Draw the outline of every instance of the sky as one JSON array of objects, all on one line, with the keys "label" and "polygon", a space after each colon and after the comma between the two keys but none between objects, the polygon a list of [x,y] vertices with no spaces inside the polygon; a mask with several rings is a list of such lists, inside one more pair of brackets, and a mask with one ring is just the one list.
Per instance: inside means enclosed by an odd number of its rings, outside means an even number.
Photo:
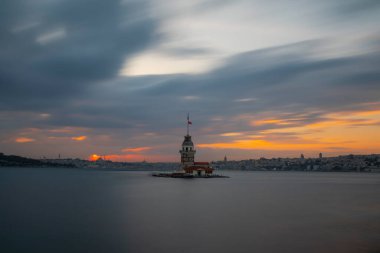
[{"label": "sky", "polygon": [[196,160],[222,160],[226,154],[228,160],[255,159],[262,157],[299,157],[302,152],[307,157],[317,157],[320,152],[325,156],[380,153],[380,0],[266,0],[195,0],[191,1],[169,0],[1,0],[0,8],[0,152],[35,158],[78,158],[87,159],[100,156],[115,161],[127,161],[170,162],[179,161],[179,149],[186,131],[186,116],[189,111],[192,124],[189,129],[197,150]]}]

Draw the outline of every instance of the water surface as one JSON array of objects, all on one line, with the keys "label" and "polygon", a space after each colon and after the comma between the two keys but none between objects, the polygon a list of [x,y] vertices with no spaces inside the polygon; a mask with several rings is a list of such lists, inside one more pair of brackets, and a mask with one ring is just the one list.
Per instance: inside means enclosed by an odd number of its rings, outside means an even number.
[{"label": "water surface", "polygon": [[304,252],[380,252],[380,174],[354,173],[261,172],[222,172],[232,177],[227,179],[179,179],[151,177],[149,172],[99,171],[75,169],[53,169],[0,168],[0,252],[135,252],[147,253],[156,252]]}]

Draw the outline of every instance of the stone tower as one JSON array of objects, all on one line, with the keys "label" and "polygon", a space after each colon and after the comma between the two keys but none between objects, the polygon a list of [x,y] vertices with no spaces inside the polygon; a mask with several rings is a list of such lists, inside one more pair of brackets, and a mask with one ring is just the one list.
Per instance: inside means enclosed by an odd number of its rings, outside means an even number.
[{"label": "stone tower", "polygon": [[183,168],[194,165],[194,161],[196,150],[194,149],[194,145],[191,139],[191,137],[190,135],[186,135],[185,137],[184,135],[184,140],[182,144],[182,149],[179,151],[181,155],[181,162],[182,168]]},{"label": "stone tower", "polygon": [[184,136],[184,140],[182,144],[182,149],[179,151],[181,155],[181,165],[182,169],[185,169],[187,167],[192,166],[194,165],[194,161],[196,150],[194,149],[194,145],[192,141],[191,137],[189,134],[189,125],[193,124],[192,123],[189,118],[189,113],[187,116],[187,134],[188,135]]}]

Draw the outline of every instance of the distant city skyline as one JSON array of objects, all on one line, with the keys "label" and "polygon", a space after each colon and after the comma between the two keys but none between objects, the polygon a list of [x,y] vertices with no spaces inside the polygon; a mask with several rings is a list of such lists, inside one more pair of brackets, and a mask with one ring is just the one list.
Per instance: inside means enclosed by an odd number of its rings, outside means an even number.
[{"label": "distant city skyline", "polygon": [[178,150],[186,132],[187,112],[191,119],[190,133],[193,137],[198,159],[203,161],[222,160],[226,154],[229,160],[238,160],[263,157],[317,157],[321,152],[325,156],[380,153],[380,1],[372,0],[291,1],[225,0],[166,1],[130,0],[87,1],[83,0],[51,1],[4,0],[0,5],[0,152],[35,158],[46,157],[52,158],[65,157],[88,159],[100,156],[116,161],[179,162]]}]

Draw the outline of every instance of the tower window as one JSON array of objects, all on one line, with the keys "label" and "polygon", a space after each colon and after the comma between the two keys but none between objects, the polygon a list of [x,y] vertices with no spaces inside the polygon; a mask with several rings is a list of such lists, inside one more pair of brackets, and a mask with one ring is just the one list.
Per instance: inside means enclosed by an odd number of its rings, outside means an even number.
[{"label": "tower window", "polygon": [[186,147],[186,151],[188,151],[188,147]]}]

